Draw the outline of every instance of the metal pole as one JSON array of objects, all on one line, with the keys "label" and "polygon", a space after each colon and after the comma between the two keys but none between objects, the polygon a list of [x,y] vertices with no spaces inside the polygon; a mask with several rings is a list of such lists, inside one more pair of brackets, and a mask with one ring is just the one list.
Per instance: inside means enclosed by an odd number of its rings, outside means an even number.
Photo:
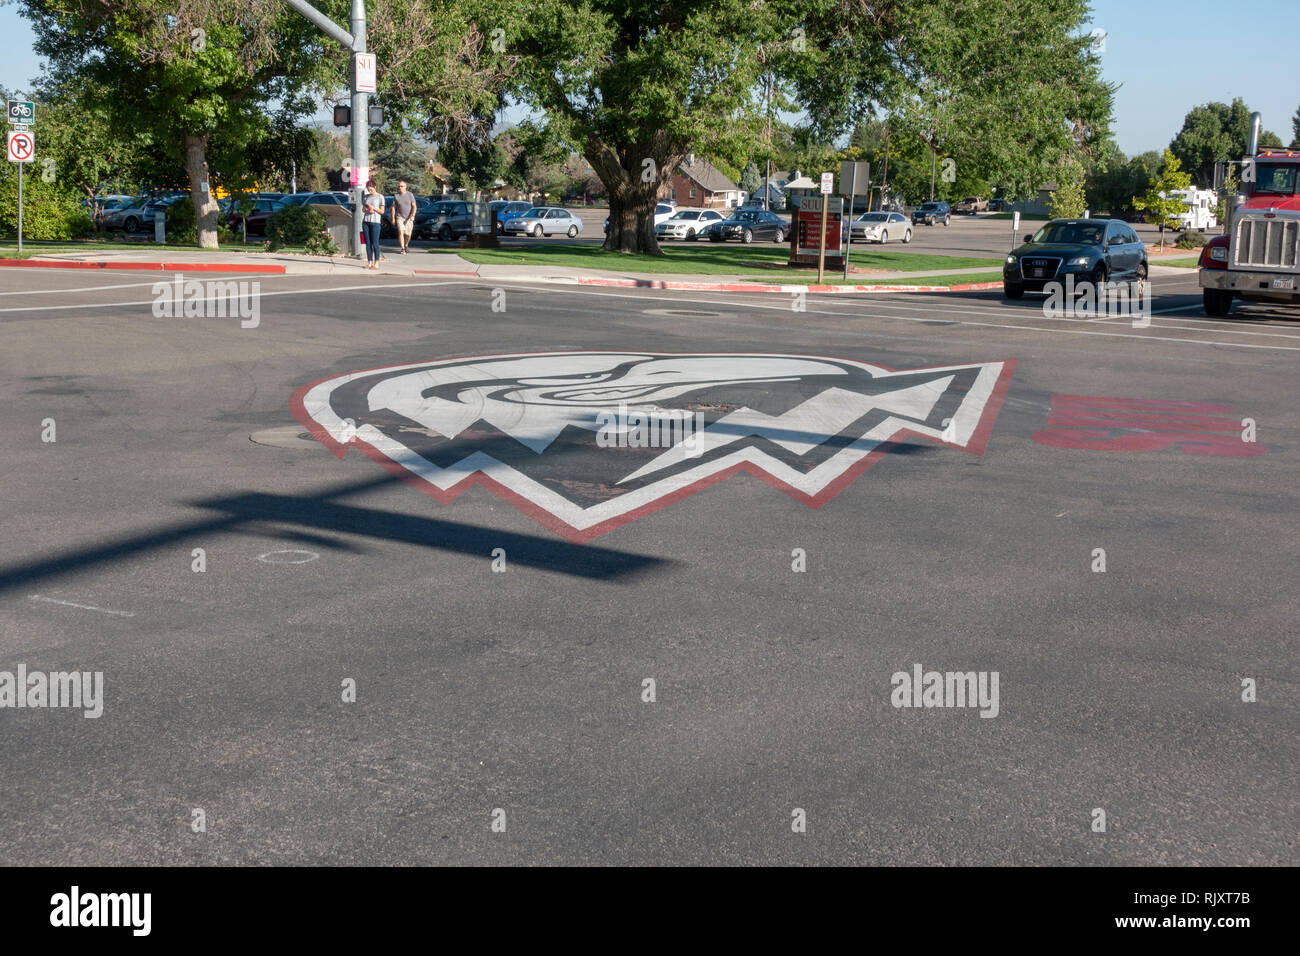
[{"label": "metal pole", "polygon": [[17,249],[18,257],[21,258],[22,250],[22,223],[23,201],[23,171],[25,164],[21,162],[17,164],[18,166],[18,202],[17,225]]},{"label": "metal pole", "polygon": [[854,162],[850,175],[849,188],[848,232],[843,255],[844,261],[843,278],[847,282],[849,271],[849,258],[851,250],[852,228],[854,205],[854,199],[856,187],[856,162]]},{"label": "metal pole", "polygon": [[[369,176],[368,137],[368,94],[356,90],[355,56],[353,62],[351,107],[352,111],[351,146],[354,168],[361,167]],[[354,53],[366,53],[365,0],[352,0],[350,24],[353,40],[352,49]],[[361,241],[361,235],[363,231],[365,182],[354,189],[352,244],[354,257],[365,256]]]}]

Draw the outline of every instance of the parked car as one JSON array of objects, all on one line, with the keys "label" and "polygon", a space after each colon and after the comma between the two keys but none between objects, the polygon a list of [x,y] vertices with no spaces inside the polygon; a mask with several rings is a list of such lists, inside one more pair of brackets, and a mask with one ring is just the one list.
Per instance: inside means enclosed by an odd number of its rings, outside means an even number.
[{"label": "parked car", "polygon": [[1004,265],[1004,294],[1011,299],[1019,299],[1028,291],[1041,291],[1050,282],[1064,282],[1067,275],[1073,275],[1076,286],[1088,282],[1099,286],[1108,281],[1143,281],[1149,272],[1146,246],[1128,224],[1116,219],[1056,219],[1050,221],[1007,256]]},{"label": "parked car", "polygon": [[852,238],[872,242],[886,243],[892,239],[900,240],[905,243],[911,243],[913,235],[912,228],[907,218],[899,212],[866,212],[851,223]]},{"label": "parked car", "polygon": [[285,208],[286,204],[278,200],[264,199],[258,199],[252,202],[252,209],[246,216],[242,216],[237,209],[233,210],[228,214],[227,222],[230,229],[239,231],[241,219],[245,222],[246,235],[266,235],[267,222],[270,216],[281,209]]},{"label": "parked car", "polygon": [[106,212],[104,219],[105,227],[112,230],[121,229],[130,235],[146,229],[152,229],[155,216],[174,202],[183,197],[181,193],[163,198],[139,197],[121,205],[110,213]]},{"label": "parked car", "polygon": [[473,204],[463,200],[440,200],[431,204],[423,220],[418,212],[413,236],[434,238],[444,241],[471,235],[473,227]]},{"label": "parked car", "polygon": [[790,230],[789,224],[774,213],[760,210],[737,210],[728,219],[712,224],[704,229],[704,233],[712,242],[718,242],[737,239],[744,243],[750,243],[757,239],[783,242]]},{"label": "parked car", "polygon": [[280,200],[287,205],[316,204],[331,204],[351,209],[351,202],[347,193],[335,191],[313,191],[309,192],[303,192],[282,196]]},{"label": "parked car", "polygon": [[924,203],[912,212],[912,224],[936,225],[941,222],[946,226],[950,226],[951,214],[951,209],[947,201],[933,201]]},{"label": "parked car", "polygon": [[533,207],[524,213],[509,220],[504,227],[504,234],[524,234],[539,238],[563,233],[572,239],[582,232],[582,220],[568,210],[557,207]]},{"label": "parked car", "polygon": [[693,241],[697,239],[699,233],[711,223],[723,221],[724,217],[719,211],[711,209],[681,209],[663,221],[657,223],[655,228],[657,239],[682,239]]},{"label": "parked car", "polygon": [[988,209],[991,212],[1001,212],[1006,211],[1009,204],[1006,200],[999,198],[994,198],[989,200]]},{"label": "parked car", "polygon": [[980,212],[988,212],[989,204],[988,200],[977,197],[967,197],[958,202],[954,208],[955,213],[973,215]]},{"label": "parked car", "polygon": [[489,204],[496,224],[496,230],[498,234],[502,234],[504,230],[504,223],[508,220],[516,217],[534,208],[532,204],[521,201],[497,200]]}]

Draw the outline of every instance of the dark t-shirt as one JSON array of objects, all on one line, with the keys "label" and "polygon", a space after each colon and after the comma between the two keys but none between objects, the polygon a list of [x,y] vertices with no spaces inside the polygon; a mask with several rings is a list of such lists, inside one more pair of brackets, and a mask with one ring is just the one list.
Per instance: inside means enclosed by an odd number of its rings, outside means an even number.
[{"label": "dark t-shirt", "polygon": [[399,192],[394,197],[393,203],[397,218],[402,219],[408,219],[412,216],[415,205],[415,198],[413,194],[409,192],[403,194]]}]

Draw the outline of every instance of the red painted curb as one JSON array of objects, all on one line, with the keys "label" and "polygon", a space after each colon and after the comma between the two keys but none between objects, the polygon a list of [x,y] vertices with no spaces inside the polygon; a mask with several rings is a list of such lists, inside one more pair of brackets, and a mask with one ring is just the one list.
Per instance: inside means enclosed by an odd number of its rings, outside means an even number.
[{"label": "red painted curb", "polygon": [[49,268],[117,270],[136,270],[181,272],[286,274],[286,266],[263,264],[240,265],[216,263],[186,263],[94,261],[64,261],[0,259],[0,266]]}]

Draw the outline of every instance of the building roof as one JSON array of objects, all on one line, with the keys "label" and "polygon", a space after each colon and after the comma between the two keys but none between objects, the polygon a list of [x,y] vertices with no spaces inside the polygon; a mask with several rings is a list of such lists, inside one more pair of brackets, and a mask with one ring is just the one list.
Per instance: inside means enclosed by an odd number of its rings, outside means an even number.
[{"label": "building roof", "polygon": [[679,169],[682,175],[686,176],[694,181],[707,191],[712,193],[734,191],[739,188],[737,184],[711,164],[699,157],[694,157],[692,166],[690,160],[682,163]]}]

